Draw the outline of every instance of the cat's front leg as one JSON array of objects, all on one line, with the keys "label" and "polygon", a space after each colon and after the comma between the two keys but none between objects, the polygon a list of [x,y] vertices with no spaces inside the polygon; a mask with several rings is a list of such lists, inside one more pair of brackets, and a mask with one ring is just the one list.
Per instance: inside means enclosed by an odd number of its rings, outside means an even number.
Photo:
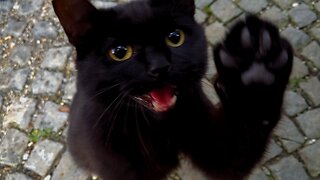
[{"label": "cat's front leg", "polygon": [[232,135],[232,141],[234,141],[234,152],[242,157],[235,158],[234,163],[249,169],[262,156],[270,134],[280,118],[283,96],[292,67],[293,50],[289,42],[281,37],[277,28],[270,23],[253,16],[247,16],[245,20],[237,23],[231,28],[224,41],[215,48],[214,52],[214,56],[219,76],[215,83],[215,87],[221,99],[224,113],[224,120]]},{"label": "cat's front leg", "polygon": [[215,86],[226,112],[227,116],[231,116],[236,115],[236,117],[241,118],[241,122],[245,122],[245,119],[254,119],[252,123],[262,124],[268,126],[272,129],[276,125],[281,109],[283,96],[292,67],[293,50],[288,41],[280,37],[278,29],[270,23],[251,15],[246,17],[244,21],[241,21],[234,25],[234,26],[227,35],[225,40],[214,49],[214,58],[218,73],[218,77]]},{"label": "cat's front leg", "polygon": [[291,71],[293,54],[292,49],[288,41],[280,37],[278,30],[275,26],[254,16],[248,16],[244,20],[237,23],[230,30],[225,39],[221,44],[217,45],[214,51],[214,57],[218,73],[218,77],[215,83],[215,87],[221,99],[222,105],[217,117],[213,118],[214,123],[208,136],[202,136],[202,140],[206,143],[195,143],[201,150],[190,153],[192,157],[193,162],[215,179],[242,179],[247,176],[263,155],[271,133],[280,118],[283,96],[288,80]]}]

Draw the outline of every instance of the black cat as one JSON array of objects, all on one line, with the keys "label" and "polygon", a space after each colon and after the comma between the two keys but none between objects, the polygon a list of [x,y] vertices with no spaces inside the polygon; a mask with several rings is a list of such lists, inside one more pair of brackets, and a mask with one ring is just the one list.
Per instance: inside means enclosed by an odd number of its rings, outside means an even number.
[{"label": "black cat", "polygon": [[288,42],[279,36],[279,32],[275,26],[254,16],[249,16],[234,25],[222,43],[216,46],[213,54],[219,76],[214,84],[222,103],[220,107],[214,107],[203,93],[200,82],[206,70],[207,54],[206,40],[202,27],[196,23],[193,17],[195,9],[193,0],[143,0],[135,1],[104,10],[97,10],[86,0],[53,0],[55,11],[71,43],[77,48],[77,91],[72,104],[69,120],[70,126],[68,137],[69,150],[78,164],[106,180],[152,180],[163,179],[179,165],[178,154],[184,154],[210,178],[223,179],[242,179],[247,176],[264,153],[271,132],[279,120],[284,92],[292,66],[292,49]]}]

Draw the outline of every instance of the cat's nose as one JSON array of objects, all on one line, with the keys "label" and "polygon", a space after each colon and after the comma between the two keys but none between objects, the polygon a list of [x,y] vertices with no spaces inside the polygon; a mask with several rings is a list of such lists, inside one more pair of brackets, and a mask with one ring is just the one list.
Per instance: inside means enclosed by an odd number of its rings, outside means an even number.
[{"label": "cat's nose", "polygon": [[151,78],[155,78],[155,79],[163,77],[167,75],[171,68],[171,66],[168,62],[164,62],[160,64],[159,64],[156,66],[151,66],[148,72],[148,74]]},{"label": "cat's nose", "polygon": [[148,73],[147,71],[148,76],[154,79],[157,79],[162,78],[168,75],[168,71],[170,71],[171,67],[171,63],[170,63],[168,58],[165,54],[164,51],[165,53],[164,49],[157,47],[147,47],[145,51],[146,53],[146,59],[148,63]]}]

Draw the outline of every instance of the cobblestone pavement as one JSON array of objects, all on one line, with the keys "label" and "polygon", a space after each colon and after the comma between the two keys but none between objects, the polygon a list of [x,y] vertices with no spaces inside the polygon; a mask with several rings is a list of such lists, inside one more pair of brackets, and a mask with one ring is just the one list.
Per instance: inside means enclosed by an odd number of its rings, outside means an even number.
[{"label": "cobblestone pavement", "polygon": [[[0,131],[0,179],[11,180],[27,180],[31,179],[58,180],[80,180],[93,179],[90,175],[76,167],[66,149],[65,141],[67,126],[68,107],[75,91],[74,49],[68,43],[65,35],[53,11],[50,0],[0,0]],[[320,0],[233,0],[196,0],[196,19],[204,25],[210,50],[223,36],[227,27],[247,12],[251,12],[271,20],[279,26],[282,34],[291,41],[296,51],[294,61],[294,67],[286,95],[283,119],[274,134],[268,152],[260,165],[248,179],[253,180],[275,179],[284,180],[297,180],[320,179],[320,67]],[[173,175],[169,179],[195,180],[205,179],[192,171],[189,164],[183,163],[184,168]],[[95,5],[99,7],[108,7],[124,2],[94,0]],[[215,74],[214,65],[211,62],[207,75],[210,80]],[[213,91],[205,84],[205,88],[208,92]],[[216,96],[211,94],[211,98],[216,102]]]}]

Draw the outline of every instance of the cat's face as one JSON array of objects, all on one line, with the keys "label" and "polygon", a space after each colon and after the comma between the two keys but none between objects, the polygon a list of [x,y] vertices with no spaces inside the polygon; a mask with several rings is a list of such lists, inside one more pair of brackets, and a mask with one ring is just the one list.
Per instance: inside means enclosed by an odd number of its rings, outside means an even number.
[{"label": "cat's face", "polygon": [[[71,21],[66,25],[62,22],[70,40],[76,47],[78,56],[77,64],[78,74],[78,91],[84,91],[93,95],[107,89],[113,92],[124,93],[145,106],[155,111],[166,111],[175,105],[177,98],[177,93],[187,86],[193,85],[199,82],[206,68],[206,44],[202,28],[197,24],[193,18],[194,7],[192,1],[184,0],[172,2],[168,0],[162,2],[154,1],[139,1],[130,3],[105,10],[96,10],[90,7],[85,17],[86,22],[82,27],[87,29],[83,32],[68,31]],[[82,35],[72,36],[77,33]]]}]

